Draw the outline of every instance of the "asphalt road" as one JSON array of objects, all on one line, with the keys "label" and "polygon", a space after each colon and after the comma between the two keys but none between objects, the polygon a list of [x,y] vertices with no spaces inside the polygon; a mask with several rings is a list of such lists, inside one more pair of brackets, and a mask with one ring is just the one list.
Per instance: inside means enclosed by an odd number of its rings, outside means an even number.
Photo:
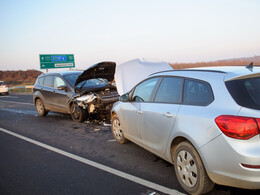
[{"label": "asphalt road", "polygon": [[[39,117],[32,102],[32,95],[24,95],[12,94],[8,96],[0,96],[0,194],[141,194],[176,194],[185,193],[179,185],[175,176],[173,166],[149,152],[130,142],[126,144],[121,145],[115,142],[111,133],[111,127],[106,124],[93,124],[90,120],[83,123],[77,123],[73,122],[69,115],[50,112],[46,117]],[[260,190],[254,191],[216,185],[211,194],[260,194]]]}]

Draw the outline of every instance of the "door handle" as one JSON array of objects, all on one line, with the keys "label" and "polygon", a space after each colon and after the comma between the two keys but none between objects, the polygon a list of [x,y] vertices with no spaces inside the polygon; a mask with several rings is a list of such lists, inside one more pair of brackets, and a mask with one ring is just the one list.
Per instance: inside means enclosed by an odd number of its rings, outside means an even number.
[{"label": "door handle", "polygon": [[136,111],[138,114],[142,114],[144,112],[142,111],[138,111],[140,110]]},{"label": "door handle", "polygon": [[167,112],[162,115],[168,118],[171,118],[175,115],[168,113],[170,112]]}]

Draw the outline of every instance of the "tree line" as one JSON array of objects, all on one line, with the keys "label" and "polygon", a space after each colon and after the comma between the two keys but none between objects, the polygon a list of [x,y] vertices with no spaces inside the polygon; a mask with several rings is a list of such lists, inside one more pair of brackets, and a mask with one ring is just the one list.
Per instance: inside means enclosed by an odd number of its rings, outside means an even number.
[{"label": "tree line", "polygon": [[17,71],[0,71],[0,80],[5,82],[8,86],[25,85],[29,85],[34,84],[37,78],[43,72],[36,70],[27,70],[25,71],[19,70]]},{"label": "tree line", "polygon": [[207,62],[186,63],[170,63],[170,64],[173,68],[174,69],[183,69],[187,68],[204,67],[221,66],[246,66],[250,64],[252,61],[257,67],[257,65],[260,66],[260,56],[254,56],[256,57],[247,58],[243,58],[226,60],[222,60]]}]

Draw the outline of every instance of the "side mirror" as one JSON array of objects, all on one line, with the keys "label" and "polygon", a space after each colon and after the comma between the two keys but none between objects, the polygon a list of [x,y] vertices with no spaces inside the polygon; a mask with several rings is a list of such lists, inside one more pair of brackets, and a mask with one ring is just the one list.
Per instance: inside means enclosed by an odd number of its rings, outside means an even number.
[{"label": "side mirror", "polygon": [[120,96],[119,100],[123,102],[128,102],[129,100],[129,94],[127,93],[125,94],[121,96]]},{"label": "side mirror", "polygon": [[66,85],[61,85],[63,86],[60,86],[56,89],[61,90],[67,91],[67,89],[68,89]]}]

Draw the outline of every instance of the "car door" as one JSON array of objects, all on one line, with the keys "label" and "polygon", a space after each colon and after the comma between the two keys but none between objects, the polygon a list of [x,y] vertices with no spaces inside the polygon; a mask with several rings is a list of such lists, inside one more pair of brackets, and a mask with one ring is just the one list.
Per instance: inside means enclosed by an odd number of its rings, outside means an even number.
[{"label": "car door", "polygon": [[136,142],[142,145],[142,141],[141,132],[143,128],[143,113],[141,109],[141,104],[148,104],[150,103],[156,88],[158,81],[162,78],[156,77],[144,81],[135,87],[132,97],[130,97],[130,102],[125,102],[121,110],[122,114],[121,116],[124,116],[123,121],[122,119],[123,125],[126,129],[126,133],[127,135],[131,140]]},{"label": "car door", "polygon": [[[54,76],[53,95],[53,105],[55,106],[55,110],[61,112],[69,112],[68,107],[68,101],[69,97],[71,94],[72,93],[69,88],[66,84],[64,80],[60,77],[58,76]],[[66,87],[64,88],[66,89],[57,89],[62,86]]]},{"label": "car door", "polygon": [[154,98],[154,102],[148,104],[140,103],[140,109],[143,114],[143,122],[142,120],[143,126],[142,133],[143,143],[145,147],[160,155],[164,155],[165,154],[168,141],[171,132],[178,112],[179,110],[182,98],[182,93],[183,79],[174,77],[165,77],[160,84],[160,85]]},{"label": "car door", "polygon": [[52,102],[53,96],[53,76],[46,76],[43,82],[43,84],[40,89],[42,95],[42,99],[44,104],[46,108],[52,110],[53,104],[53,100]]},{"label": "car door", "polygon": [[[196,141],[197,147],[200,147],[207,143],[212,139],[219,135],[219,131],[215,131],[212,125],[213,119],[219,111],[216,105],[210,105],[214,100],[214,95],[212,90],[210,84],[204,81],[189,78],[185,78],[183,90],[183,100],[176,119],[176,123],[174,125],[174,129],[191,137],[188,139]],[[206,136],[201,136],[202,132],[208,135]],[[197,130],[201,129],[206,130],[203,132]]]}]

